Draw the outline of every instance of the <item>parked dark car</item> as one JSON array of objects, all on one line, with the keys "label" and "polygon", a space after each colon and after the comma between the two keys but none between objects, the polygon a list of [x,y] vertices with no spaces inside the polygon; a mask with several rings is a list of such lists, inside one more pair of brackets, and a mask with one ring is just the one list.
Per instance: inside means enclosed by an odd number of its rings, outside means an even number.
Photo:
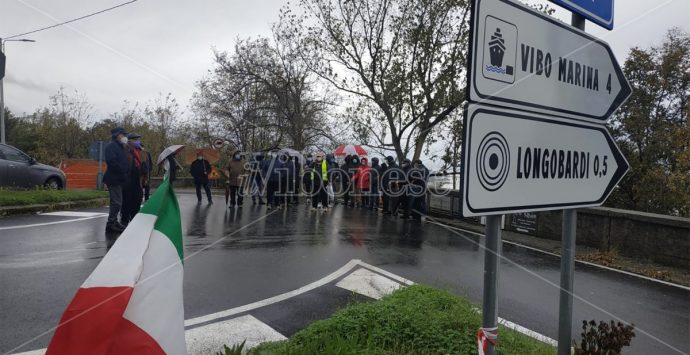
[{"label": "parked dark car", "polygon": [[66,178],[64,173],[59,169],[55,167],[39,163],[35,160],[17,148],[4,144],[0,144],[0,187],[22,187],[27,188],[37,186],[43,186],[54,189],[64,189],[66,186]]}]

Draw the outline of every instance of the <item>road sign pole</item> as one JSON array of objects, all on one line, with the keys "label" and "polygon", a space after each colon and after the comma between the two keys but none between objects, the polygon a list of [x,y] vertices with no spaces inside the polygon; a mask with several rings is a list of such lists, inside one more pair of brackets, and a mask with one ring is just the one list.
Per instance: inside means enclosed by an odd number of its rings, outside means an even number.
[{"label": "road sign pole", "polygon": [[[484,269],[484,286],[483,297],[482,320],[482,327],[485,331],[496,328],[498,320],[497,309],[498,295],[497,291],[498,285],[498,269],[501,252],[501,227],[502,215],[486,216]],[[495,355],[495,348],[493,344],[489,342],[487,348],[486,355]]]},{"label": "road sign pole", "polygon": [[562,217],[562,236],[561,259],[560,295],[559,304],[558,355],[571,355],[572,331],[573,296],[574,271],[574,263],[576,244],[576,235],[577,213],[575,209],[563,210]]},{"label": "road sign pole", "polygon": [[[1,73],[0,74],[0,143],[5,144],[6,142],[5,114],[4,95],[4,75],[5,67],[0,68]],[[3,58],[0,58],[0,62],[4,60],[4,42],[2,38],[0,38],[0,54]],[[5,65],[5,63],[0,63],[0,65]]]},{"label": "road sign pole", "polygon": [[[572,331],[573,297],[574,271],[574,264],[576,244],[577,213],[575,209],[567,209],[562,211],[562,235],[561,258],[561,273],[560,286],[559,309],[558,355],[571,355]],[[585,17],[573,12],[571,19],[571,25],[581,30],[585,30]]]},{"label": "road sign pole", "polygon": [[1,130],[0,139],[0,143],[5,144],[6,142],[5,116],[4,101],[4,90],[3,83],[4,79],[0,78],[0,132]]}]

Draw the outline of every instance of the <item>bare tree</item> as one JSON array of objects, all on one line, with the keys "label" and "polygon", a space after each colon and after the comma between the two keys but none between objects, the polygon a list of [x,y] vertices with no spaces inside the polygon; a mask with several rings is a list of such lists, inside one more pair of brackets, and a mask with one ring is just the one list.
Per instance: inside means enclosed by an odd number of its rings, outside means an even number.
[{"label": "bare tree", "polygon": [[341,91],[348,94],[356,102],[349,118],[362,142],[372,147],[394,151],[400,160],[412,151],[415,159],[420,156],[429,135],[435,127],[448,118],[451,113],[462,104],[464,97],[464,80],[468,34],[469,7],[465,0],[300,0],[300,7],[306,15],[297,17],[289,8],[281,10],[281,23],[284,31],[299,39],[303,58],[311,70]]}]

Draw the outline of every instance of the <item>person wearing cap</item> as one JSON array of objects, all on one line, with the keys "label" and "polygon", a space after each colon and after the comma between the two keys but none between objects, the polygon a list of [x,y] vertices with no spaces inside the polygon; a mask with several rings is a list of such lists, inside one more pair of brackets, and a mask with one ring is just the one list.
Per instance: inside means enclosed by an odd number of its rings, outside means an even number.
[{"label": "person wearing cap", "polygon": [[207,198],[208,204],[213,204],[211,192],[209,185],[208,175],[212,172],[212,168],[209,161],[204,158],[202,151],[197,151],[195,161],[191,163],[190,169],[190,173],[193,178],[195,186],[196,194],[198,203],[202,203],[201,187],[203,187],[205,191]]},{"label": "person wearing cap", "polygon": [[107,185],[109,194],[109,213],[106,225],[106,232],[121,232],[126,228],[117,220],[122,208],[123,198],[123,187],[128,183],[129,177],[129,165],[127,157],[126,145],[128,141],[127,136],[127,132],[121,127],[111,129],[111,141],[106,146],[104,152],[104,157],[107,166],[107,170],[103,177],[103,182]]},{"label": "person wearing cap", "polygon": [[324,154],[319,152],[315,156],[314,161],[310,170],[311,186],[312,187],[311,194],[312,210],[316,210],[320,201],[323,208],[327,210],[329,208],[328,199],[327,187],[329,183],[329,178],[331,174],[331,169],[328,163],[324,158]]},{"label": "person wearing cap", "polygon": [[128,183],[123,188],[123,202],[121,214],[121,223],[126,226],[134,217],[139,211],[143,198],[142,169],[143,165],[140,135],[136,133],[129,133],[127,136],[127,155],[129,167],[129,176]]}]

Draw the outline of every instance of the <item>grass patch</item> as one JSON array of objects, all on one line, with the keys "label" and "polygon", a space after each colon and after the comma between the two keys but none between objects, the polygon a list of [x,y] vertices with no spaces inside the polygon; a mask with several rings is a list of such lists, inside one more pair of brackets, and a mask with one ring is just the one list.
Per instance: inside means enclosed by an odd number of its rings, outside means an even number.
[{"label": "grass patch", "polygon": [[[414,285],[399,290],[377,302],[353,304],[337,312],[328,319],[318,321],[284,341],[265,343],[253,349],[248,353],[265,355],[318,354],[476,354],[476,333],[481,323],[480,314],[475,311],[476,306],[466,299],[458,297],[446,291],[422,285]],[[501,354],[555,354],[555,348],[501,326],[499,330],[499,350]]]},{"label": "grass patch", "polygon": [[18,190],[0,189],[0,206],[14,206],[63,202],[86,200],[109,197],[107,191],[85,190],[81,191],[75,190],[50,190],[44,189],[22,190]]}]

